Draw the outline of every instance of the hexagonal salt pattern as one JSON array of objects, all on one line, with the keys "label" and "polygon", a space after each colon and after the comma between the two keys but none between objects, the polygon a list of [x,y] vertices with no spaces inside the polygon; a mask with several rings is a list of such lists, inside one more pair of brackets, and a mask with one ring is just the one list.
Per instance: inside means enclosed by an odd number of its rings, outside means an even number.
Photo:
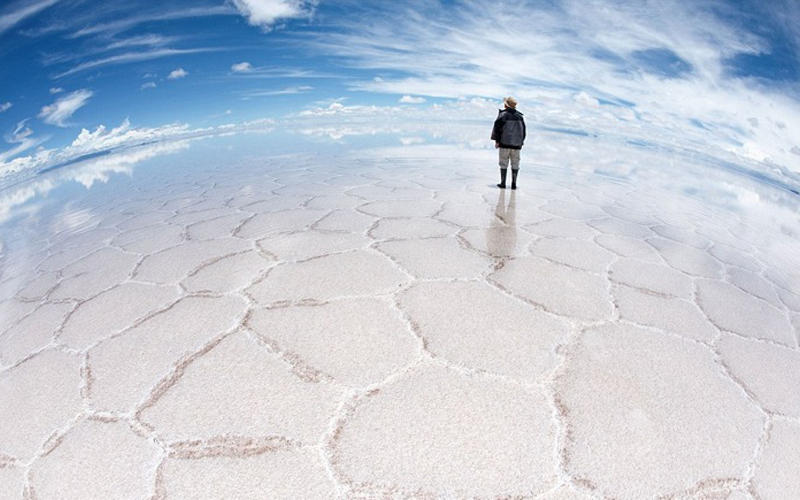
[{"label": "hexagonal salt pattern", "polygon": [[34,464],[31,469],[31,491],[39,498],[85,499],[90,498],[134,498],[148,496],[152,491],[151,469],[158,463],[160,452],[157,446],[146,437],[135,434],[126,422],[118,421],[87,420],[79,423],[62,437],[52,450]]},{"label": "hexagonal salt pattern", "polygon": [[800,377],[800,352],[778,345],[752,339],[746,339],[732,335],[726,335],[721,340],[718,348],[723,361],[734,376],[748,389],[764,408],[772,412],[800,419],[800,392],[797,387],[797,381]]},{"label": "hexagonal salt pattern", "polygon": [[606,276],[570,266],[535,257],[530,257],[510,260],[501,269],[490,275],[490,278],[504,288],[521,297],[541,306],[548,311],[566,316],[590,320],[610,319],[613,311],[612,303],[608,292],[609,284]]},{"label": "hexagonal salt pattern", "polygon": [[274,267],[261,282],[255,284],[247,290],[258,303],[267,305],[272,303],[284,301],[304,301],[325,300],[341,296],[351,296],[383,294],[394,291],[408,281],[408,277],[387,258],[374,251],[366,250],[357,250],[348,252],[333,254],[298,262],[293,262]]},{"label": "hexagonal salt pattern", "polygon": [[80,362],[76,355],[50,350],[42,353],[11,369],[0,374],[0,420],[3,424],[0,428],[0,456],[8,456],[23,460],[33,457],[44,445],[50,436],[65,426],[82,411]]},{"label": "hexagonal salt pattern", "polygon": [[176,363],[201,350],[217,337],[240,324],[246,309],[244,300],[236,297],[187,297],[168,309],[147,319],[123,334],[109,339],[91,348],[88,352],[91,382],[88,389],[93,406],[100,409],[124,412],[134,408],[136,404],[144,400],[161,379],[165,377]]},{"label": "hexagonal salt pattern", "polygon": [[377,248],[389,256],[410,273],[419,278],[427,278],[431,279],[444,278],[475,277],[489,271],[492,264],[490,259],[461,246],[455,238],[427,238],[423,239],[389,241],[378,244]]},{"label": "hexagonal salt pattern", "polygon": [[[419,284],[400,294],[399,303],[414,321],[417,330],[431,353],[463,366],[506,375],[520,380],[537,381],[557,364],[556,346],[565,340],[571,328],[569,322],[542,312],[529,304],[511,298],[483,282],[430,282]],[[433,301],[430,297],[438,297],[450,305],[444,309],[439,301]]]},{"label": "hexagonal salt pattern", "polygon": [[719,328],[750,337],[771,340],[789,346],[796,346],[796,339],[786,312],[761,299],[725,282],[708,280],[699,280],[697,284],[698,290],[698,303],[708,316]]},{"label": "hexagonal salt pattern", "polygon": [[763,425],[763,415],[736,383],[724,374],[708,349],[687,340],[634,327],[606,326],[585,332],[571,350],[556,384],[558,406],[566,427],[564,449],[566,471],[599,495],[623,498],[639,498],[681,493],[705,481],[742,477],[755,450]]},{"label": "hexagonal salt pattern", "polygon": [[345,420],[339,424],[330,444],[334,469],[339,478],[355,490],[374,497],[394,491],[404,495],[472,497],[492,495],[505,496],[533,495],[550,489],[556,481],[556,465],[552,445],[556,433],[551,409],[540,389],[529,390],[512,383],[476,376],[463,376],[454,370],[424,363],[402,379],[371,392],[354,404]]},{"label": "hexagonal salt pattern", "polygon": [[195,438],[208,439],[228,434],[252,437],[276,435],[311,444],[327,429],[328,416],[335,411],[342,390],[333,385],[299,379],[282,360],[246,337],[241,331],[224,339],[181,371],[180,378],[162,385],[140,413],[141,421],[154,429],[157,434],[167,441],[190,441]]},{"label": "hexagonal salt pattern", "polygon": [[[162,286],[138,283],[125,283],[100,294],[78,306],[65,323],[58,338],[66,345],[77,348],[82,348],[131,326],[140,319],[177,300],[180,294],[176,287]],[[115,311],[112,316],[108,311]]]},{"label": "hexagonal salt pattern", "polygon": [[40,245],[23,255],[0,255],[0,492],[1,498],[432,498],[511,497],[557,499],[644,498],[797,498],[800,349],[800,280],[771,251],[741,214],[695,218],[679,204],[664,206],[630,186],[599,182],[597,177],[539,175],[531,188],[506,193],[487,186],[487,164],[396,158],[372,159],[346,157],[301,161],[282,159],[170,179],[103,204],[81,232],[43,230]]},{"label": "hexagonal salt pattern", "polygon": [[51,343],[54,334],[59,329],[74,306],[70,303],[47,303],[42,305],[32,314],[22,320],[5,332],[3,342],[0,346],[0,360],[7,364],[14,364],[24,359]]},{"label": "hexagonal salt pattern", "polygon": [[762,498],[795,498],[800,496],[800,475],[795,473],[800,462],[800,423],[777,418],[769,430],[768,437],[753,482],[755,493]]},{"label": "hexagonal salt pattern", "polygon": [[370,298],[334,300],[320,305],[254,310],[247,324],[269,345],[288,356],[289,360],[303,360],[304,366],[295,367],[311,374],[326,376],[342,384],[358,387],[380,382],[392,373],[413,361],[418,355],[419,343],[398,312],[386,301]]}]

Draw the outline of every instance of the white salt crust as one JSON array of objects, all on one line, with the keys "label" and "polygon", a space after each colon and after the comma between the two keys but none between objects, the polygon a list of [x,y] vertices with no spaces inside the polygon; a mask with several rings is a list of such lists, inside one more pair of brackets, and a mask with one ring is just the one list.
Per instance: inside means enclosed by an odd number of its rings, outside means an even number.
[{"label": "white salt crust", "polygon": [[0,496],[11,498],[222,498],[529,497],[553,499],[647,498],[794,498],[798,494],[797,465],[800,286],[797,273],[778,266],[756,230],[737,231],[746,222],[733,216],[716,224],[646,200],[628,187],[573,179],[559,183],[542,178],[513,193],[487,187],[484,165],[419,164],[419,160],[390,159],[384,162],[279,163],[269,168],[183,179],[105,206],[82,233],[56,232],[25,256],[3,255],[0,315]]}]

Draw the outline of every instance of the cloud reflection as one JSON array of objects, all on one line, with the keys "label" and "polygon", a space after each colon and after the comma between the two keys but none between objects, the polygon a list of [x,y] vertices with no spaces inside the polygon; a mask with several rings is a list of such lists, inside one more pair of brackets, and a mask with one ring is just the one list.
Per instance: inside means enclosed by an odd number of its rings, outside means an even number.
[{"label": "cloud reflection", "polygon": [[135,165],[145,160],[158,156],[175,153],[186,150],[189,146],[190,140],[177,141],[161,142],[137,147],[107,155],[81,161],[63,168],[49,171],[30,182],[23,183],[18,187],[12,187],[0,193],[0,223],[5,222],[13,216],[18,208],[36,197],[42,197],[61,185],[68,182],[77,182],[88,189],[98,182],[107,183],[113,173],[131,175]]}]

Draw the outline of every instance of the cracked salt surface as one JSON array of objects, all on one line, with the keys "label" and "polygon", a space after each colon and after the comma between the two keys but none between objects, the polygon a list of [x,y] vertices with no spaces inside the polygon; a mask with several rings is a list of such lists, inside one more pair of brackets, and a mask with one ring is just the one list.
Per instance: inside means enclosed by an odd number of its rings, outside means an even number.
[{"label": "cracked salt surface", "polygon": [[518,497],[533,498],[792,498],[800,496],[800,402],[795,384],[800,374],[800,233],[796,197],[736,176],[724,181],[760,192],[760,206],[752,213],[733,196],[695,196],[698,165],[672,166],[669,181],[656,175],[613,181],[576,168],[526,162],[515,193],[493,189],[495,158],[480,150],[435,157],[412,148],[354,152],[336,156],[296,155],[232,160],[230,167],[186,161],[186,169],[140,166],[147,175],[111,178],[112,190],[100,185],[30,220],[24,211],[3,226],[0,265],[0,489],[1,498],[231,498]]},{"label": "cracked salt surface", "polygon": [[[447,367],[422,363],[400,379],[360,399],[339,425],[330,444],[334,471],[355,490],[374,495],[396,491],[401,494],[471,496],[499,496],[530,495],[546,491],[556,480],[555,458],[552,452],[555,427],[549,406],[541,390],[527,389],[508,382],[475,376],[464,376]],[[392,422],[392,425],[376,425],[376,422]]]},{"label": "cracked salt surface", "polygon": [[406,325],[398,313],[387,302],[370,298],[344,299],[313,306],[302,306],[271,309],[255,309],[247,324],[261,338],[276,351],[284,353],[293,364],[304,363],[296,367],[301,370],[313,367],[321,373],[342,384],[357,387],[378,383],[397,370],[411,363],[418,355],[418,343],[414,337],[408,334]]},{"label": "cracked salt surface", "polygon": [[36,461],[31,467],[28,494],[35,497],[70,499],[136,497],[149,490],[152,481],[152,470],[159,457],[159,449],[152,441],[135,433],[125,421],[104,421],[88,419],[78,423],[63,436],[51,451]]},{"label": "cracked salt surface", "polygon": [[[566,468],[576,479],[607,496],[644,497],[657,492],[665,494],[681,491],[710,478],[724,480],[741,476],[756,446],[762,427],[762,414],[733,381],[725,377],[715,362],[713,353],[700,345],[668,335],[661,335],[633,327],[610,325],[585,332],[571,349],[569,358],[556,380],[557,401],[568,429],[564,457]],[[620,467],[621,456],[631,467]]]},{"label": "cracked salt surface", "polygon": [[489,277],[494,282],[513,293],[556,314],[588,320],[596,320],[611,319],[613,309],[608,290],[608,279],[604,276],[566,265],[556,263],[537,257],[525,257],[511,260]]},{"label": "cracked salt surface", "polygon": [[763,452],[757,472],[753,481],[755,492],[763,498],[795,498],[800,496],[800,475],[796,474],[797,466],[800,461],[800,423],[777,418],[769,430],[769,436]]},{"label": "cracked salt surface", "polygon": [[318,452],[312,448],[265,450],[252,456],[213,456],[194,459],[168,458],[164,463],[161,472],[163,478],[159,495],[169,498],[215,499],[230,498],[245,499],[269,497],[276,498],[298,498],[315,499],[332,498],[336,496],[335,483],[329,478]]}]

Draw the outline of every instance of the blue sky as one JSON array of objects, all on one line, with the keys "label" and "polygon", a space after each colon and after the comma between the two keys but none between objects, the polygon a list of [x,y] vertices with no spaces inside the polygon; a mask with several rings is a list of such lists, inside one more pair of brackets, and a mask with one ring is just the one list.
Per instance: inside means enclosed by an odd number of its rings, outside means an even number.
[{"label": "blue sky", "polygon": [[[400,109],[421,108],[441,116],[440,104],[458,119],[465,106],[452,104],[477,97],[499,102],[503,95],[516,94],[524,108],[568,113],[598,115],[597,103],[631,108],[636,116],[672,132],[699,122],[708,130],[737,136],[731,140],[745,157],[787,164],[800,155],[800,7],[796,0],[687,2],[674,0],[631,2],[591,0],[515,1],[511,2],[435,1],[218,0],[161,2],[68,0],[13,0],[0,6],[0,128],[6,144],[0,148],[0,164],[71,144],[82,130],[112,129],[129,120],[122,134],[137,128],[155,129],[175,122],[196,128],[268,118],[279,120],[305,109],[307,116],[328,115],[332,102],[368,117],[375,107]],[[425,114],[416,109],[408,111],[408,119],[419,120]],[[482,116],[465,111],[463,117]]]}]

